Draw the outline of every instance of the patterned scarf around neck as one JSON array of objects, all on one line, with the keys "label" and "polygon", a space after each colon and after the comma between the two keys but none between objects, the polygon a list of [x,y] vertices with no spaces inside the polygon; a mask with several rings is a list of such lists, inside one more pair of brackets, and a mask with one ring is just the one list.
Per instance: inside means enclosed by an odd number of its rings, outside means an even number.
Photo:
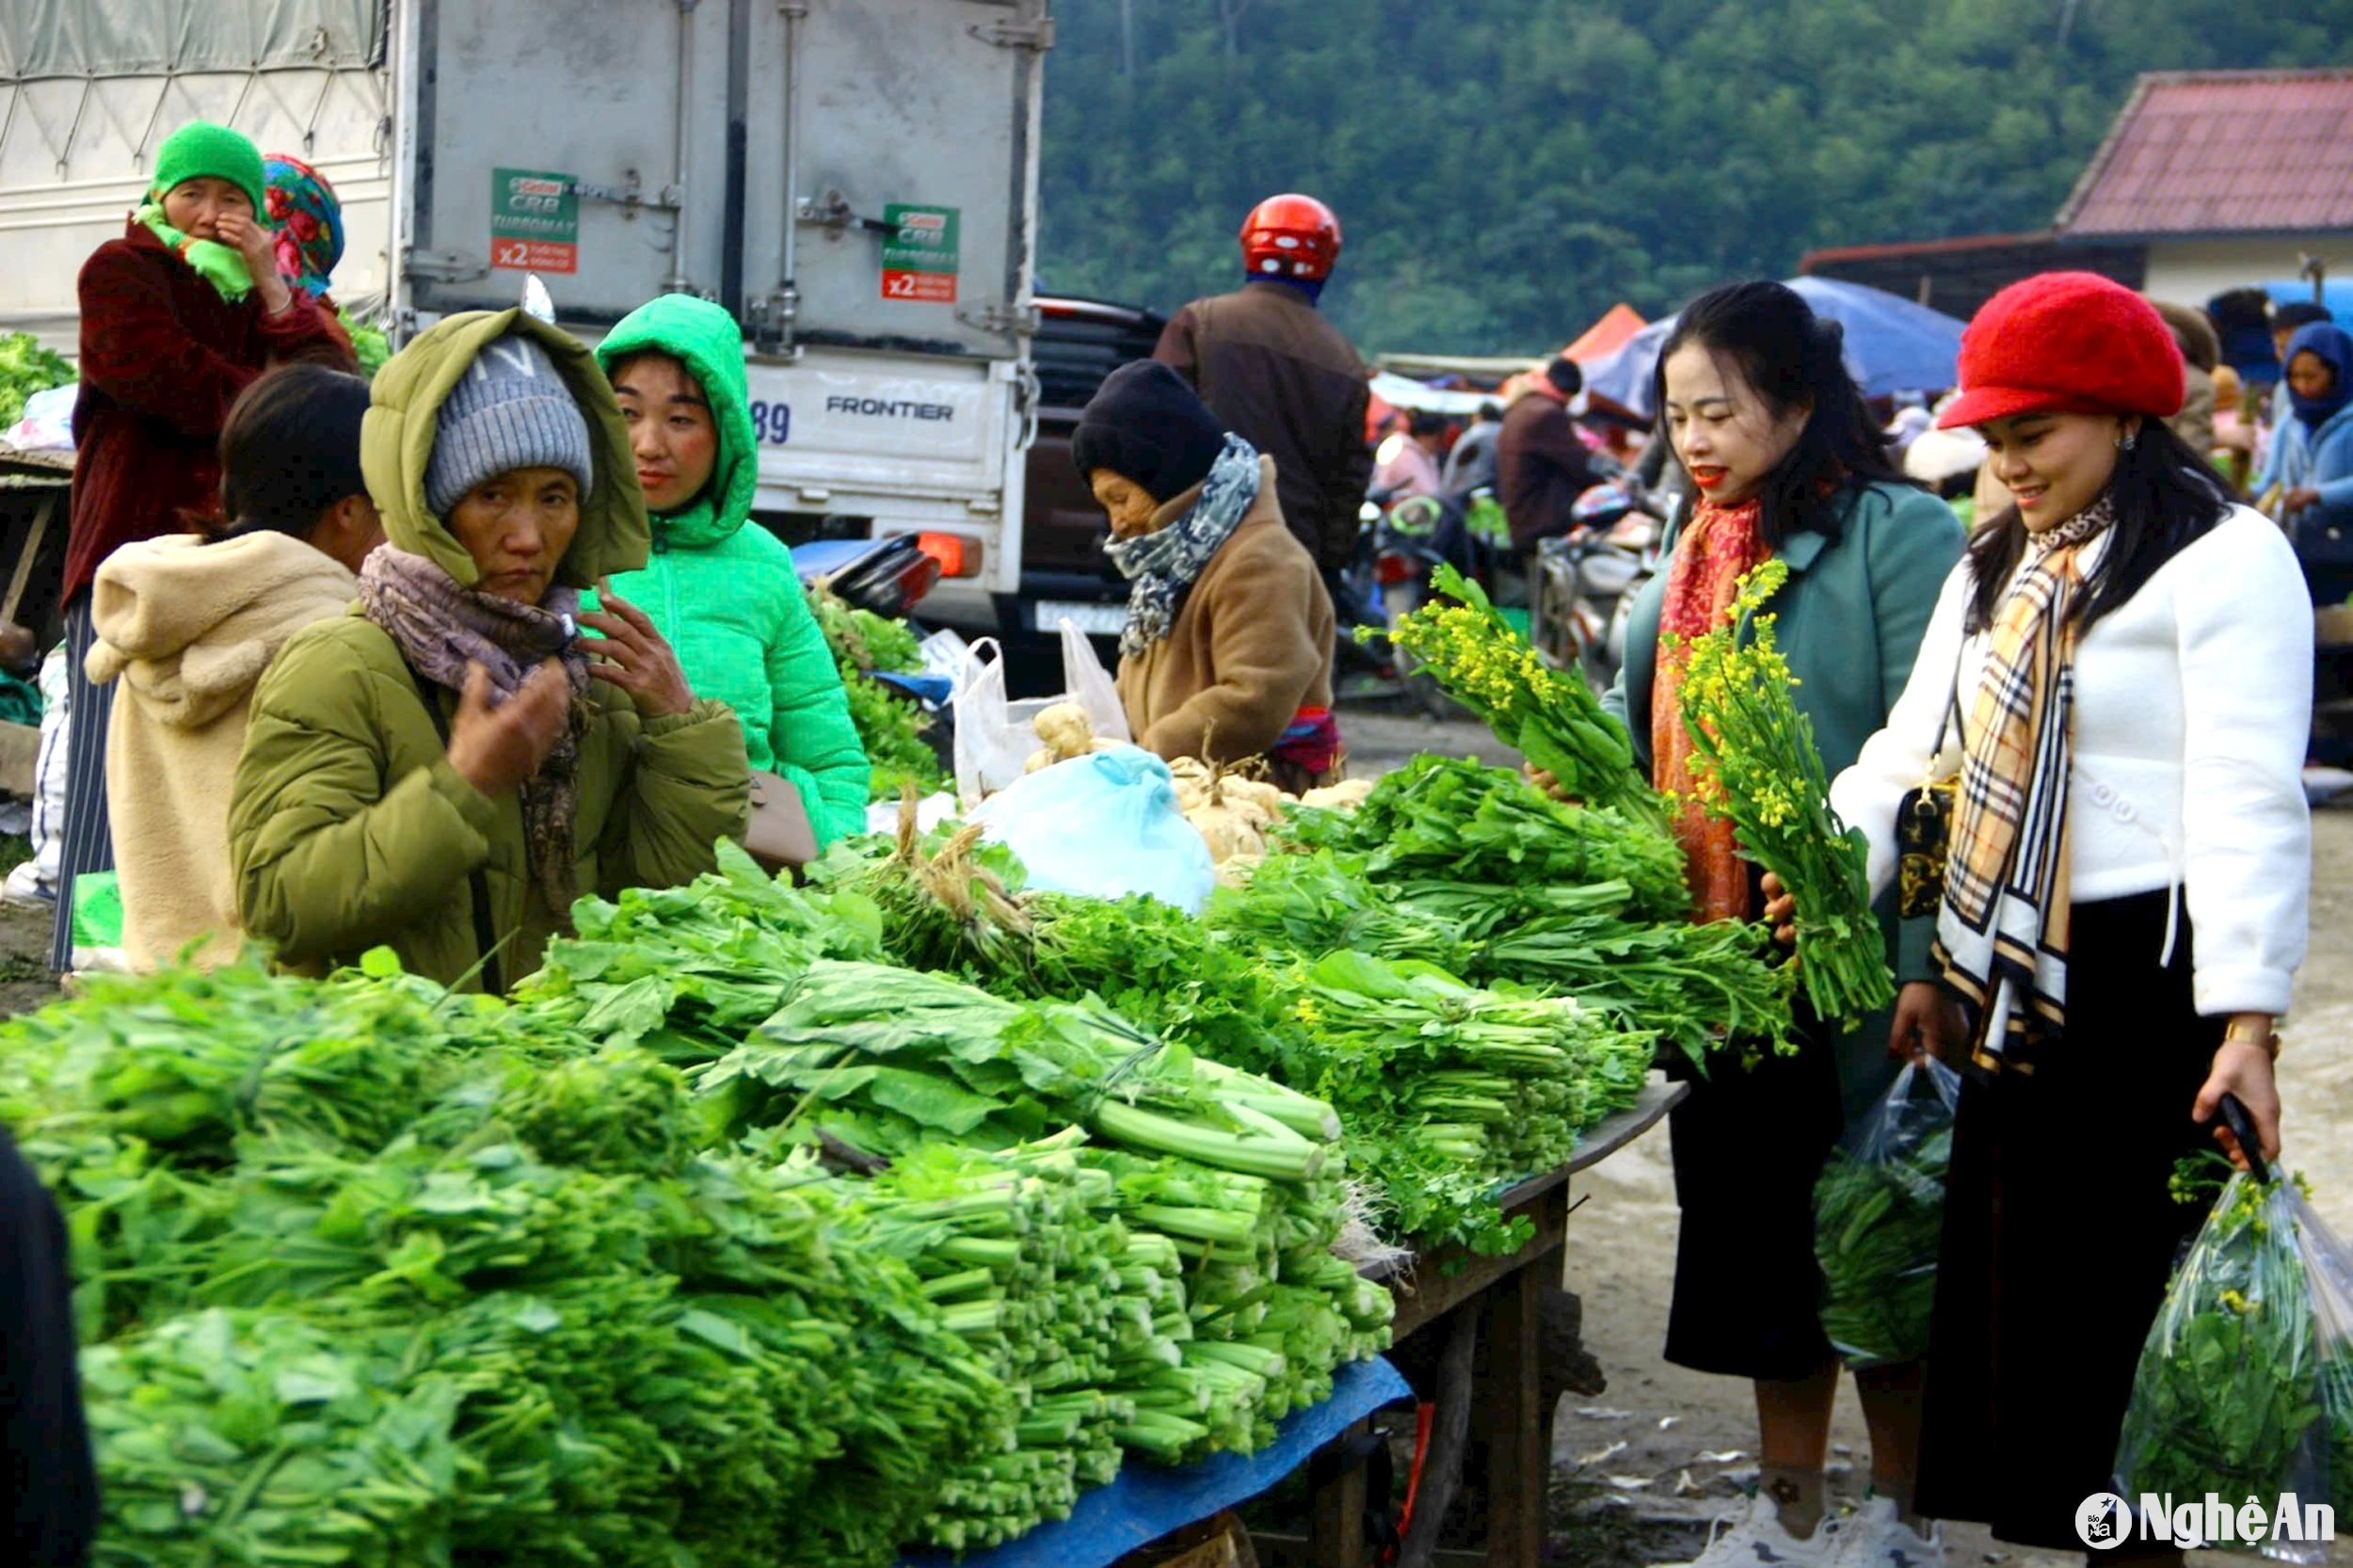
[{"label": "patterned scarf around neck", "polygon": [[1675,545],[1661,610],[1661,639],[1651,698],[1651,734],[1656,785],[1683,804],[1673,825],[1693,895],[1696,922],[1750,919],[1753,911],[1748,867],[1740,858],[1733,823],[1710,818],[1700,805],[1691,765],[1695,747],[1682,715],[1680,694],[1694,640],[1721,625],[1734,600],[1738,579],[1770,556],[1761,532],[1761,499],[1727,508],[1702,500]]},{"label": "patterned scarf around neck", "polygon": [[232,304],[241,303],[252,290],[255,282],[243,255],[233,248],[210,240],[197,239],[173,227],[167,219],[161,201],[151,201],[133,214],[133,221],[142,226],[214,287],[223,299]]},{"label": "patterned scarf around neck", "polygon": [[1169,633],[1186,591],[1230,536],[1259,494],[1261,478],[1258,451],[1241,437],[1228,433],[1224,450],[1212,466],[1196,501],[1182,516],[1153,533],[1128,539],[1114,539],[1106,546],[1106,554],[1133,584],[1121,641],[1122,657],[1138,657]]},{"label": "patterned scarf around neck", "polygon": [[1987,634],[1986,663],[1966,716],[1963,764],[1934,955],[1945,981],[1973,1006],[1979,1021],[1981,1062],[2063,1033],[2071,916],[2069,805],[2072,756],[2073,664],[2079,632],[2071,605],[2082,583],[2081,552],[2116,520],[2112,501],[2105,495],[2074,518],[2028,540],[2025,560],[1996,611]]},{"label": "patterned scarf around neck", "polygon": [[512,697],[535,670],[549,658],[560,660],[574,694],[571,721],[536,776],[520,791],[529,855],[535,878],[561,927],[567,928],[575,892],[573,873],[578,744],[584,724],[584,698],[590,685],[588,660],[577,634],[578,590],[553,585],[538,606],[520,604],[465,588],[430,558],[385,545],[367,557],[358,584],[364,615],[391,635],[410,667],[426,680],[454,693],[463,693],[470,662],[485,666],[497,702]]}]

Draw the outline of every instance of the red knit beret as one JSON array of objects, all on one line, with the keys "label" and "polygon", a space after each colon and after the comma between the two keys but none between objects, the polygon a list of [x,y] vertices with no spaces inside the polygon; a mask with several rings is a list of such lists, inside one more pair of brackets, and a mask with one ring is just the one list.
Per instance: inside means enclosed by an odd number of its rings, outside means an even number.
[{"label": "red knit beret", "polygon": [[2179,411],[2185,396],[2184,363],[2175,338],[2157,310],[2144,296],[2107,279],[2087,272],[2052,272],[2026,279],[1999,292],[1980,309],[1964,332],[1958,360],[1961,393],[1940,414],[1939,426],[1952,428],[2030,412],[2139,414],[2165,420]]}]

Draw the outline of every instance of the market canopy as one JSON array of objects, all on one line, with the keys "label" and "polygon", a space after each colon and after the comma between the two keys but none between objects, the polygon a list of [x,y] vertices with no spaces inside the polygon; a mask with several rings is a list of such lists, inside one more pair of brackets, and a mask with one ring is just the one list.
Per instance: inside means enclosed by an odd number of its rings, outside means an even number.
[{"label": "market canopy", "polygon": [[1624,302],[1618,302],[1583,334],[1561,351],[1561,356],[1584,365],[1605,359],[1622,347],[1647,325],[1644,318]]},{"label": "market canopy", "polygon": [[[1786,280],[1817,313],[1843,325],[1848,367],[1867,396],[1885,396],[1907,391],[1936,392],[1955,385],[1962,322],[1884,291],[1833,279],[1808,276]],[[1613,354],[1585,368],[1590,390],[1645,417],[1653,417],[1652,386],[1660,348],[1679,318],[1671,316],[1642,328]]]}]

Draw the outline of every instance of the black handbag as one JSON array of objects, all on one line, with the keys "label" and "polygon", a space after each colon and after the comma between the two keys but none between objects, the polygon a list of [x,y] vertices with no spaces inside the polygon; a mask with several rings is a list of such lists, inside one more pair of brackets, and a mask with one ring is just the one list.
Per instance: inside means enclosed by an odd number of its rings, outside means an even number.
[{"label": "black handbag", "polygon": [[[1897,913],[1904,920],[1935,916],[1942,904],[1961,774],[1958,768],[1948,780],[1925,779],[1900,798],[1896,824],[1898,861]],[[1958,663],[1953,686],[1931,751],[1929,769],[1932,772],[1958,717]]]}]

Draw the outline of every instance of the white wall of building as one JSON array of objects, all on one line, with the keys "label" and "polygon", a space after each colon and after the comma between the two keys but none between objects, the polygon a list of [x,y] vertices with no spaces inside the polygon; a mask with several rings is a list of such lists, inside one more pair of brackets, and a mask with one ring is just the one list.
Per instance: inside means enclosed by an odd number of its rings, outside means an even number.
[{"label": "white wall of building", "polygon": [[2329,276],[2353,278],[2353,232],[2319,232],[2286,236],[2155,241],[2148,247],[2146,292],[2159,299],[2198,307],[2228,289],[2297,278],[2304,256],[2313,255],[2327,262]]}]

